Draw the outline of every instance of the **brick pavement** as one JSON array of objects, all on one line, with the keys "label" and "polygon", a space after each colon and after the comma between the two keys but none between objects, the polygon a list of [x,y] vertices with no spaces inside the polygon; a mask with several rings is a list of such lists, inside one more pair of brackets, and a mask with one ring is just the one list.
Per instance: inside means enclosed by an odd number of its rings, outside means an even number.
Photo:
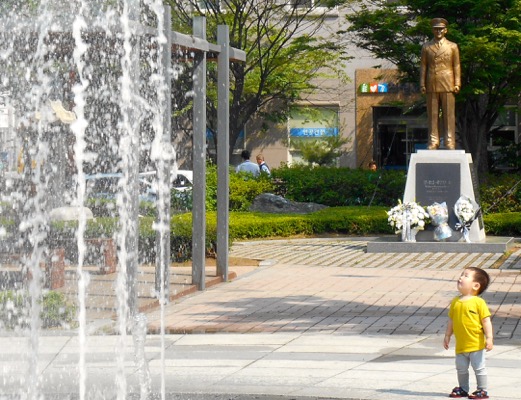
[{"label": "brick pavement", "polygon": [[[165,329],[167,333],[236,332],[293,332],[349,334],[409,334],[422,335],[443,333],[445,328],[447,307],[456,292],[456,279],[463,267],[471,265],[487,269],[492,279],[490,290],[483,294],[491,309],[496,336],[504,338],[521,337],[521,247],[509,256],[501,254],[448,254],[444,253],[376,254],[365,254],[365,241],[340,239],[301,239],[235,243],[231,252],[232,256],[265,260],[262,266],[234,281],[219,285],[206,291],[169,304],[163,311],[165,316]],[[151,332],[160,330],[160,311],[148,312],[149,328]]]}]

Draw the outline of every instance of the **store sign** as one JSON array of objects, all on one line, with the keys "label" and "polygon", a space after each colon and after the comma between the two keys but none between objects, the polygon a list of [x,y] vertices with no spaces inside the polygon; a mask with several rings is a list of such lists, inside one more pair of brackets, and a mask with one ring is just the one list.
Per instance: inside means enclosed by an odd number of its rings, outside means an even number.
[{"label": "store sign", "polygon": [[373,83],[362,83],[359,87],[360,94],[361,93],[388,93],[389,84],[387,83],[381,83],[375,82]]},{"label": "store sign", "polygon": [[317,137],[338,136],[338,128],[330,128],[321,127],[317,128],[290,128],[290,137]]}]

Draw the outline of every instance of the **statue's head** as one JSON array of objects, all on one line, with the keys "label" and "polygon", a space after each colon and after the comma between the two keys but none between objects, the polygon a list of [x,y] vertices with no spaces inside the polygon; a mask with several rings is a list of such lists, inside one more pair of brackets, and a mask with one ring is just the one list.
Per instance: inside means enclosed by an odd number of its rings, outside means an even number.
[{"label": "statue's head", "polygon": [[431,25],[434,36],[438,40],[442,38],[446,35],[447,31],[448,22],[446,19],[442,18],[433,18],[431,21]]}]

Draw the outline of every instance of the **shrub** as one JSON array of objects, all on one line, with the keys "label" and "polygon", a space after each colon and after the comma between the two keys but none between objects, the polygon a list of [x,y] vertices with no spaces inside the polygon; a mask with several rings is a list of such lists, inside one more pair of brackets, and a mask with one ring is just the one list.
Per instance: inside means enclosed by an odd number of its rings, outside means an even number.
[{"label": "shrub", "polygon": [[512,236],[517,237],[521,236],[521,212],[508,212],[506,213],[501,213],[484,215],[484,222],[486,233],[490,235],[499,236]]},{"label": "shrub", "polygon": [[[30,322],[31,297],[27,291],[13,291],[9,290],[0,292],[0,322],[4,328],[9,329],[23,328],[28,326]],[[40,302],[41,306],[40,320],[41,318],[43,328],[60,327],[69,327],[75,321],[76,315],[76,310],[75,306],[68,302],[64,294],[56,291],[48,291],[42,295]]]},{"label": "shrub", "polygon": [[338,207],[334,208],[328,208],[309,214],[300,215],[253,213],[230,213],[230,239],[245,239],[273,237],[287,237],[297,235],[315,235],[327,233],[336,233],[350,235],[365,235],[371,233],[392,233],[387,221],[386,208],[382,207],[361,208],[357,207]]},{"label": "shrub", "polygon": [[230,175],[230,210],[235,211],[247,211],[257,196],[263,193],[274,193],[274,185],[270,177],[264,174],[255,179],[244,179],[244,175],[234,173]]},{"label": "shrub", "polygon": [[[257,195],[264,193],[274,191],[274,185],[271,179],[263,173],[260,177],[256,178],[248,174],[238,174],[230,167],[229,174],[229,204],[230,210],[237,211],[247,211]],[[206,207],[207,211],[217,211],[217,167],[210,163],[207,167],[206,182]]]},{"label": "shrub", "polygon": [[71,323],[75,320],[76,314],[76,310],[75,306],[67,302],[65,295],[62,293],[54,291],[49,291],[43,295],[41,315],[42,325],[44,328],[57,327],[69,327]]},{"label": "shrub", "polygon": [[9,291],[0,291],[0,326],[6,329],[14,329],[18,327],[23,327],[29,325],[29,312],[30,308],[28,298],[24,293],[25,292],[8,290]]},{"label": "shrub", "polygon": [[488,175],[485,183],[480,186],[480,199],[481,207],[485,213],[494,213],[517,212],[521,212],[521,174],[504,174],[500,175]]},{"label": "shrub", "polygon": [[299,166],[291,167],[284,166],[273,171],[272,176],[277,182],[277,193],[285,195],[288,199],[301,202],[312,202],[334,207],[361,205],[385,206],[389,207],[395,204],[397,199],[403,198],[406,178],[404,171],[384,170],[376,172],[359,169]]},{"label": "shrub", "polygon": [[176,212],[186,212],[192,210],[193,200],[193,192],[192,187],[183,191],[181,191],[174,189],[171,190],[171,209]]}]

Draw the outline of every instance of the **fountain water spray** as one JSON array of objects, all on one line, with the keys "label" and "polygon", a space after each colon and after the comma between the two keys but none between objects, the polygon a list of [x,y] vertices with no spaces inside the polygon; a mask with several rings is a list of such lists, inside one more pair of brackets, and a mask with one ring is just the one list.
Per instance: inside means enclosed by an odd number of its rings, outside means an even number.
[{"label": "fountain water spray", "polygon": [[[10,199],[18,199],[18,210],[22,217],[19,229],[24,268],[29,279],[30,305],[28,372],[20,382],[20,396],[33,400],[42,398],[39,365],[40,318],[44,276],[42,268],[51,261],[54,245],[53,227],[49,218],[51,209],[65,205],[77,209],[76,243],[73,262],[76,266],[78,317],[78,387],[80,400],[89,398],[87,383],[88,326],[86,305],[89,276],[85,269],[87,221],[86,204],[87,200],[86,171],[119,169],[121,173],[116,201],[119,224],[115,238],[118,244],[118,267],[116,283],[119,343],[115,353],[117,368],[115,379],[118,399],[125,399],[128,392],[125,367],[126,340],[130,330],[134,339],[136,363],[139,367],[141,399],[148,398],[150,391],[150,377],[144,351],[146,335],[146,318],[139,313],[137,301],[138,237],[138,178],[143,120],[150,119],[154,137],[150,157],[157,169],[158,207],[169,207],[169,165],[173,152],[167,150],[171,133],[163,129],[164,120],[171,115],[165,109],[170,88],[164,81],[163,55],[166,39],[162,30],[166,24],[160,0],[148,0],[143,3],[154,15],[160,29],[154,38],[149,37],[152,29],[139,28],[142,3],[138,0],[121,0],[113,9],[95,0],[76,0],[64,3],[58,0],[41,0],[34,11],[29,3],[21,2],[5,20],[3,30],[16,33],[14,40],[3,43],[0,63],[7,66],[1,84],[13,89],[13,99],[17,109],[19,126],[27,138],[21,152],[22,177],[25,187]],[[169,262],[168,246],[169,212],[162,210],[154,227],[161,242],[158,255],[164,264]],[[154,43],[155,53],[148,56],[149,76],[140,73],[142,43]],[[162,306],[167,302],[167,276],[161,274],[159,295]],[[73,172],[66,173],[67,142],[72,136]],[[151,98],[143,96],[143,92],[152,93]],[[34,22],[27,15],[38,15]]]}]

